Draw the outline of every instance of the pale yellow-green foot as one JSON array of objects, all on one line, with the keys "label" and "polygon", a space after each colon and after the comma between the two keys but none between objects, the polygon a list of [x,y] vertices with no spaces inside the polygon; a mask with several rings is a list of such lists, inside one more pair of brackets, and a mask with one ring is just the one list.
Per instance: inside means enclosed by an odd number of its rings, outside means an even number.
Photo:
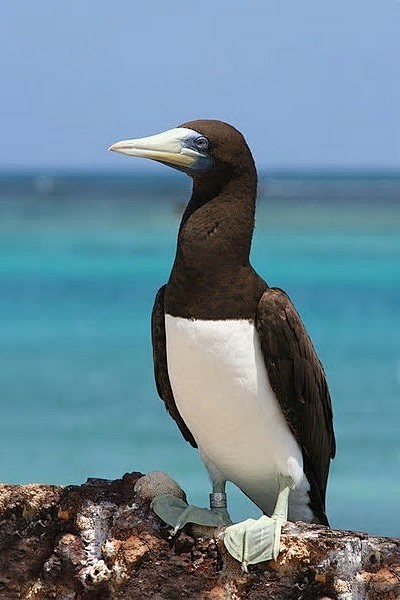
[{"label": "pale yellow-green foot", "polygon": [[273,515],[271,517],[263,516],[257,520],[252,519],[248,519],[244,521],[230,526],[225,529],[223,539],[225,546],[230,554],[242,564],[244,570],[247,570],[247,565],[261,562],[272,559],[276,559],[279,553],[281,530],[282,524],[287,521],[289,492],[292,485],[292,479],[288,477],[279,476],[278,477],[279,489],[278,496]]},{"label": "pale yellow-green foot", "polygon": [[[174,528],[174,534],[188,523],[192,523],[210,527],[223,527],[232,523],[226,508],[226,498],[225,494],[211,494],[211,510],[189,505],[181,499],[171,495],[163,494],[155,497],[151,503],[151,507],[156,514],[166,523]],[[220,506],[213,506],[213,495],[221,497],[220,502],[214,502],[214,504],[220,504]]]}]

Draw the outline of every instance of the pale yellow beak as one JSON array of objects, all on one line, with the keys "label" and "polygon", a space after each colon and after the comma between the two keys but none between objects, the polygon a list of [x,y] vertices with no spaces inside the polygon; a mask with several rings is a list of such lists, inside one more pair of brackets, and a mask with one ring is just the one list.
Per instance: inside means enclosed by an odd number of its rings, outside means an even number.
[{"label": "pale yellow beak", "polygon": [[120,141],[113,144],[109,147],[110,151],[117,152],[131,156],[147,158],[158,161],[182,170],[189,170],[199,162],[199,159],[207,159],[208,157],[194,148],[188,143],[196,133],[192,130],[184,128],[175,128],[162,133],[148,137]]}]

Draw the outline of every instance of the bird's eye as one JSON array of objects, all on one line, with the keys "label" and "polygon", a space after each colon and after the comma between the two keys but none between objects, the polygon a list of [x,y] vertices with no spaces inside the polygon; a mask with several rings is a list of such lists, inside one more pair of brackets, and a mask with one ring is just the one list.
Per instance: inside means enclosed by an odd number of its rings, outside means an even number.
[{"label": "bird's eye", "polygon": [[206,151],[208,149],[209,145],[207,138],[200,136],[194,140],[194,145],[195,143],[196,148],[202,151]]}]

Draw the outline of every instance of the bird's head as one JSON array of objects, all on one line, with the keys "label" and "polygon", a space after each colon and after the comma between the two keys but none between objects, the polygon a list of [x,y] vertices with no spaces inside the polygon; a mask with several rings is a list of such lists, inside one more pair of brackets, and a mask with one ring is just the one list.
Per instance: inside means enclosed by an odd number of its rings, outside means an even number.
[{"label": "bird's head", "polygon": [[243,136],[239,131],[229,124],[216,120],[197,120],[188,122],[170,130],[148,137],[120,141],[111,145],[109,150],[132,156],[148,158],[157,161],[184,172],[196,179],[206,179],[211,176],[222,171],[229,177],[249,169],[254,170],[254,163],[251,153]]}]

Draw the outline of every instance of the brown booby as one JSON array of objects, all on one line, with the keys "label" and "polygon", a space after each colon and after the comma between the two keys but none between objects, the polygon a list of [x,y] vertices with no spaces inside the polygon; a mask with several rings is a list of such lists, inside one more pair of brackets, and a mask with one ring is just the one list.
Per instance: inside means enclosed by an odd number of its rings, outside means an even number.
[{"label": "brown booby", "polygon": [[110,150],[133,156],[150,158],[185,172],[193,178],[193,191],[180,225],[175,259],[168,283],[161,288],[156,296],[152,317],[152,334],[155,376],[158,392],[185,439],[198,450],[211,479],[210,511],[190,506],[171,496],[160,496],[153,501],[153,509],[165,521],[177,529],[189,522],[223,526],[231,522],[226,509],[225,482],[229,480],[237,485],[265,514],[258,520],[249,520],[225,528],[224,541],[230,553],[245,564],[277,557],[281,526],[286,519],[328,524],[325,512],[325,497],[330,460],[335,453],[331,400],[323,368],[300,317],[287,294],[279,288],[269,287],[251,266],[249,256],[254,226],[257,174],[252,155],[242,134],[229,124],[213,120],[197,120],[150,137],[122,141],[111,145]]}]

